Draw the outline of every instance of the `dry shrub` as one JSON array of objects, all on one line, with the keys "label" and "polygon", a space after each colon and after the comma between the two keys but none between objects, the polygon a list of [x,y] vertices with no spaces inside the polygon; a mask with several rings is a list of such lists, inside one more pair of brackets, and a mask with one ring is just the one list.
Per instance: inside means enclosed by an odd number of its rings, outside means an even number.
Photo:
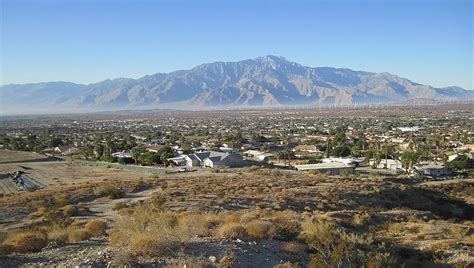
[{"label": "dry shrub", "polygon": [[30,219],[35,219],[39,218],[43,216],[43,212],[42,212],[38,210],[36,211],[35,211],[29,214],[28,217]]},{"label": "dry shrub", "polygon": [[41,251],[47,244],[47,236],[44,232],[34,231],[26,231],[24,232],[20,232],[12,234],[11,236],[4,241],[4,244],[11,245],[14,247],[14,251],[19,253],[23,253],[36,252]]},{"label": "dry shrub", "polygon": [[226,268],[231,267],[233,266],[236,260],[236,257],[233,255],[225,255],[227,256],[223,256],[219,261],[220,268],[221,267]]},{"label": "dry shrub", "polygon": [[84,225],[85,230],[93,237],[99,237],[106,234],[107,223],[103,220],[97,220],[99,219],[95,220],[92,220],[88,222]]},{"label": "dry shrub", "polygon": [[111,265],[111,267],[140,267],[136,255],[129,251],[119,251],[113,258]]},{"label": "dry shrub", "polygon": [[301,230],[301,224],[297,217],[296,213],[287,211],[282,212],[278,212],[272,217],[268,219],[273,222],[276,234],[275,238],[280,240],[289,241],[295,239],[299,234]]},{"label": "dry shrub", "polygon": [[37,211],[30,214],[34,214],[32,215],[39,217],[43,216],[47,213],[48,209],[44,206],[38,206],[37,209]]},{"label": "dry shrub", "polygon": [[56,207],[63,207],[72,203],[74,203],[73,202],[69,196],[69,195],[65,193],[61,193],[56,195],[53,197],[53,202]]},{"label": "dry shrub", "polygon": [[55,243],[58,245],[63,245],[67,243],[68,241],[68,234],[67,229],[63,227],[58,225],[54,225],[47,230],[47,235],[48,241],[50,241]]},{"label": "dry shrub", "polygon": [[71,227],[82,227],[84,224],[84,222],[78,220],[74,220],[70,222],[69,225]]},{"label": "dry shrub", "polygon": [[275,229],[272,223],[267,221],[259,220],[253,220],[245,225],[245,229],[249,236],[254,239],[268,239],[272,238],[275,234]]},{"label": "dry shrub", "polygon": [[186,260],[180,261],[173,263],[169,263],[165,266],[168,268],[210,268],[217,267],[210,263],[206,260],[201,259],[203,258],[187,256]]},{"label": "dry shrub", "polygon": [[116,202],[113,208],[113,210],[120,211],[121,209],[128,208],[128,203],[124,201],[119,201],[121,202]]},{"label": "dry shrub", "polygon": [[355,214],[352,219],[351,222],[352,226],[354,226],[354,227],[366,225],[369,220],[370,216],[366,213],[362,214]]},{"label": "dry shrub", "polygon": [[9,255],[10,254],[14,252],[15,248],[13,245],[5,244],[0,244],[0,257],[3,256]]},{"label": "dry shrub", "polygon": [[361,247],[361,243],[365,243],[363,238],[340,231],[334,225],[314,219],[316,220],[308,220],[303,223],[302,228],[301,237],[305,239],[310,250],[314,252],[311,257],[308,267],[343,267],[347,266],[360,267],[398,267],[396,258],[390,248],[385,248],[385,244],[377,244],[370,248]]},{"label": "dry shrub", "polygon": [[129,245],[132,250],[139,253],[150,256],[172,256],[176,255],[176,252],[179,247],[180,243],[179,241],[172,240],[158,240],[153,237],[150,237],[146,235],[141,234],[136,236],[131,240]]},{"label": "dry shrub", "polygon": [[204,214],[193,212],[185,212],[178,215],[178,221],[179,225],[183,232],[187,233],[189,237],[197,234],[202,235],[210,235],[212,230],[221,223],[221,222],[217,214],[211,213],[202,213]]},{"label": "dry shrub", "polygon": [[112,186],[108,185],[110,186],[99,186],[93,189],[94,194],[101,197],[106,196],[110,198],[111,199],[117,199],[121,198],[125,196],[125,194],[123,190],[117,187]]},{"label": "dry shrub", "polygon": [[[156,208],[162,208],[166,202],[169,198],[169,193],[164,190],[160,190],[155,192],[154,192],[151,197],[151,198],[148,199],[147,202],[148,203]],[[166,189],[167,187],[167,183],[165,188]]]},{"label": "dry shrub", "polygon": [[69,228],[67,231],[68,237],[68,241],[71,242],[77,242],[85,240],[89,238],[90,236],[90,235],[85,229],[79,228]]},{"label": "dry shrub", "polygon": [[280,251],[285,253],[288,254],[295,255],[299,255],[304,254],[305,250],[306,252],[306,247],[304,244],[294,241],[290,241],[292,242],[285,242],[280,245]]},{"label": "dry shrub", "polygon": [[219,213],[219,217],[223,223],[239,223],[240,221],[240,219],[243,214],[242,212],[230,211],[227,211]]},{"label": "dry shrub", "polygon": [[452,248],[455,243],[456,242],[452,239],[447,239],[449,240],[438,240],[432,241],[429,245],[429,249],[434,252],[444,249],[447,249]]},{"label": "dry shrub", "polygon": [[452,224],[451,226],[450,224],[450,228],[448,231],[451,236],[458,240],[463,240],[469,237],[467,235],[470,228],[469,227],[465,227],[460,225]]},{"label": "dry shrub", "polygon": [[151,204],[135,207],[132,215],[121,218],[117,223],[116,227],[111,230],[110,235],[110,243],[115,246],[122,246],[134,252],[154,256],[173,255],[178,245],[189,240],[192,236],[200,235],[200,228],[190,228],[189,221],[180,221],[175,213],[157,209]]},{"label": "dry shrub", "polygon": [[228,222],[221,225],[217,228],[215,232],[216,236],[220,238],[231,239],[244,239],[247,237],[247,233],[245,228],[239,223],[232,222]]},{"label": "dry shrub", "polygon": [[133,213],[133,209],[129,208],[123,208],[119,210],[118,211],[117,213],[121,216],[131,216]]},{"label": "dry shrub", "polygon": [[244,214],[240,217],[240,223],[242,224],[246,224],[250,222],[259,218],[259,212],[255,211],[250,211]]},{"label": "dry shrub", "polygon": [[297,263],[287,262],[279,264],[278,264],[273,267],[275,268],[298,268],[302,267]]},{"label": "dry shrub", "polygon": [[78,210],[77,206],[71,205],[66,205],[63,209],[63,214],[65,217],[69,217],[78,216],[79,214],[79,208]]},{"label": "dry shrub", "polygon": [[303,223],[302,227],[301,236],[306,240],[308,247],[315,252],[312,257],[308,267],[339,267],[350,262],[351,254],[353,249],[349,243],[341,239],[341,234],[337,231],[333,225],[316,220],[312,221],[308,220]]},{"label": "dry shrub", "polygon": [[390,234],[401,234],[405,233],[414,234],[418,234],[421,230],[421,229],[420,225],[416,224],[409,223],[403,222],[398,222],[396,223],[390,223],[387,228],[387,232]]}]

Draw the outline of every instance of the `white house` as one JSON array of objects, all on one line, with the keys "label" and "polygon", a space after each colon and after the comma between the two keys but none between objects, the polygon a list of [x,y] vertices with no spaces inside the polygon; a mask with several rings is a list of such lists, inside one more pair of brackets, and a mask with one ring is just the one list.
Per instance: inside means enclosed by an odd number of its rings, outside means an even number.
[{"label": "white house", "polygon": [[331,157],[327,158],[324,158],[320,160],[324,163],[331,163],[333,162],[345,164],[351,164],[360,163],[364,162],[365,158],[363,157]]},{"label": "white house", "polygon": [[222,166],[231,167],[242,166],[244,162],[242,156],[238,154],[217,152],[211,151],[206,151],[204,152],[200,152],[192,154],[185,156],[184,160],[185,160],[187,166],[196,167],[218,167]]},{"label": "white house", "polygon": [[299,145],[293,148],[294,153],[295,152],[315,153],[319,152],[318,148],[314,145]]},{"label": "white house", "polygon": [[262,153],[258,155],[257,156],[256,158],[260,161],[265,161],[265,162],[275,158],[274,154],[270,153]]},{"label": "white house", "polygon": [[247,155],[250,157],[252,157],[260,161],[267,161],[274,158],[275,156],[274,154],[270,153],[268,153],[256,150],[249,150],[243,153]]},{"label": "white house", "polygon": [[210,156],[205,159],[204,158],[203,165],[205,167],[215,168],[222,167],[236,167],[243,166],[244,162],[243,163],[243,158],[241,155],[237,154],[232,154],[216,152],[211,152]]},{"label": "white house", "polygon": [[351,173],[355,171],[355,166],[336,162],[332,162],[328,163],[310,164],[298,165],[294,165],[294,167],[298,170],[304,171],[309,170],[317,170],[321,172],[322,173],[327,173],[335,175],[340,174],[343,172],[347,172]]},{"label": "white house", "polygon": [[374,159],[370,159],[369,162],[370,166],[374,167],[374,166],[379,169],[387,169],[396,171],[398,169],[403,169],[401,161],[394,159],[381,159],[378,165],[376,166],[376,160]]},{"label": "white house", "polygon": [[447,176],[452,174],[451,171],[441,164],[435,163],[429,162],[431,163],[423,163],[419,164],[414,167],[417,171],[424,175],[428,176],[435,177]]},{"label": "white house", "polygon": [[210,152],[208,151],[204,151],[206,152],[199,152],[185,156],[186,165],[192,167],[202,167],[204,159],[205,159],[210,156]]},{"label": "white house", "polygon": [[253,157],[255,158],[259,155],[263,153],[263,152],[256,150],[249,150],[243,153],[249,156],[249,157]]},{"label": "white house", "polygon": [[53,149],[53,150],[55,153],[59,153],[62,155],[70,155],[75,154],[80,152],[80,149],[71,145],[65,145],[61,146],[58,146]]},{"label": "white house", "polygon": [[122,158],[132,158],[131,152],[129,151],[127,151],[123,150],[125,151],[116,152],[111,154],[113,157]]},{"label": "white house", "polygon": [[186,165],[187,161],[186,160],[186,156],[179,156],[175,157],[169,158],[167,160],[173,163],[177,166],[181,166]]}]

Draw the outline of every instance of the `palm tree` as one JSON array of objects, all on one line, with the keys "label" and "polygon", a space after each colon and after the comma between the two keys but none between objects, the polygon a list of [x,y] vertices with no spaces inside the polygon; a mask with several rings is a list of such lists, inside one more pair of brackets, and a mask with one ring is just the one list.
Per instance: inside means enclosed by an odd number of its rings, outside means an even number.
[{"label": "palm tree", "polygon": [[383,150],[383,151],[385,155],[385,164],[384,168],[387,169],[388,165],[388,157],[392,152],[392,146],[388,143],[384,143]]}]

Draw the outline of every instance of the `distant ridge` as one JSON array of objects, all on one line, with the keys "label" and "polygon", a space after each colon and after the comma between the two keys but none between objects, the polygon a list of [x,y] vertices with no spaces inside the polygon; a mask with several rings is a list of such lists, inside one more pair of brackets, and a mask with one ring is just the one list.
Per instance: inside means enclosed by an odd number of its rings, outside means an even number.
[{"label": "distant ridge", "polygon": [[432,101],[474,99],[474,92],[457,87],[436,88],[426,85],[419,84],[392,74],[358,71],[342,68],[320,67],[315,68],[304,66],[281,57],[270,55],[236,62],[218,62],[199,65],[193,69],[149,75],[138,79],[120,78],[87,85],[64,82],[51,82],[28,84],[11,84],[0,87],[0,95],[5,110],[22,108],[32,111],[36,110],[53,109],[59,111],[68,111],[76,109],[87,110],[171,108],[185,109],[195,107],[226,107],[255,106],[260,107],[298,105],[352,104],[405,102]]}]

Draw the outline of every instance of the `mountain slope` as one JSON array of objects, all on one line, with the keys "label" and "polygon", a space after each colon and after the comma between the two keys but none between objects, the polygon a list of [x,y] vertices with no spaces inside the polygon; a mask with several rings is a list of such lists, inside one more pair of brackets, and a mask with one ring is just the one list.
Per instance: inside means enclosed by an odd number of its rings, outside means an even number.
[{"label": "mountain slope", "polygon": [[89,108],[93,109],[135,107],[158,107],[164,105],[179,104],[181,108],[185,106],[221,106],[288,105],[330,103],[348,104],[353,103],[388,102],[397,102],[420,98],[427,99],[454,98],[458,99],[474,97],[474,92],[457,87],[437,88],[421,84],[387,73],[374,73],[326,67],[310,68],[274,55],[235,62],[218,62],[200,65],[190,70],[154,74],[137,79],[120,78],[87,85],[82,85],[64,82],[57,82],[17,85],[8,85],[0,87],[0,95],[12,105],[26,105],[30,107],[54,106],[60,108]]}]

